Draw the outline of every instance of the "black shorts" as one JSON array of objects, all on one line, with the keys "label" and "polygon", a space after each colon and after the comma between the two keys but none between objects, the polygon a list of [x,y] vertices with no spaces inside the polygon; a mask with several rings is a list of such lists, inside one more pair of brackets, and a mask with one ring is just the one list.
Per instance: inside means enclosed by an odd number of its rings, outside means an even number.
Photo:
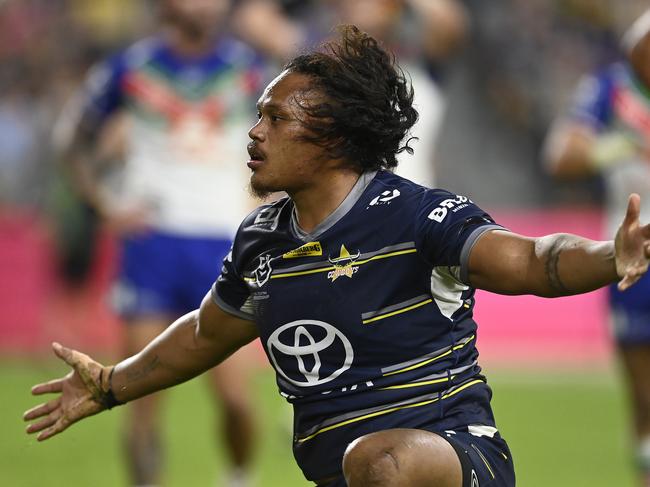
[{"label": "black shorts", "polygon": [[[480,435],[476,432],[470,433],[466,430],[435,432],[448,441],[456,452],[460,460],[463,476],[462,487],[515,487],[515,474],[511,455],[506,442],[499,436],[498,432],[494,432],[492,437],[485,435]],[[346,483],[342,477],[318,484],[319,487],[346,487]]]},{"label": "black shorts", "polygon": [[509,449],[505,441],[496,432],[493,437],[469,433],[468,431],[447,431],[439,434],[449,442],[456,452],[460,460],[463,473],[463,487],[515,487],[514,467]]}]

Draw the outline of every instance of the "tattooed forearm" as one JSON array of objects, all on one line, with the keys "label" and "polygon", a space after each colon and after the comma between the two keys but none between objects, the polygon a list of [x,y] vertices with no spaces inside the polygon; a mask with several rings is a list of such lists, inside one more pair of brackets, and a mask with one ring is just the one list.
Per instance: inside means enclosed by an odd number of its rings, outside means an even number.
[{"label": "tattooed forearm", "polygon": [[141,367],[134,370],[126,370],[126,379],[128,383],[134,382],[139,380],[147,376],[151,372],[157,368],[160,362],[158,355],[154,355],[150,360]]},{"label": "tattooed forearm", "polygon": [[534,256],[528,273],[531,292],[539,296],[552,297],[565,296],[589,292],[616,281],[617,277],[614,261],[614,243],[610,241],[596,241],[570,234],[554,234],[536,238],[535,243]]},{"label": "tattooed forearm", "polygon": [[571,292],[562,281],[559,271],[559,262],[560,256],[565,249],[568,239],[564,236],[557,236],[551,244],[548,250],[547,258],[545,264],[545,272],[549,285],[556,291],[561,294],[572,294]]}]

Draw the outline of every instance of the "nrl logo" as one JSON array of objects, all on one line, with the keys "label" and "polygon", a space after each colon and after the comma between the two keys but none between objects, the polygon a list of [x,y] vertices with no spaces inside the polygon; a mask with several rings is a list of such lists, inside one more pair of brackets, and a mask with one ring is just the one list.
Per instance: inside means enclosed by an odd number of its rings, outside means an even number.
[{"label": "nrl logo", "polygon": [[351,278],[357,272],[359,267],[354,265],[355,261],[360,257],[360,251],[357,251],[356,255],[351,255],[344,245],[341,245],[340,254],[338,257],[329,257],[328,261],[334,266],[334,270],[328,272],[327,277],[333,282],[340,277],[344,276]]},{"label": "nrl logo", "polygon": [[269,253],[265,255],[259,257],[260,262],[258,266],[253,273],[254,278],[256,283],[258,287],[262,287],[270,278],[272,269],[271,268],[270,261],[271,257]]}]

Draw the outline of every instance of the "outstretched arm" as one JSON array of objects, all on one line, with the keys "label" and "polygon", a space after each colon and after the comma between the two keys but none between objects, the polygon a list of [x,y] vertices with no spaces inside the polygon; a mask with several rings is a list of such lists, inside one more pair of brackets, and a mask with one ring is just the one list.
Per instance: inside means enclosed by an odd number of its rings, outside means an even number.
[{"label": "outstretched arm", "polygon": [[502,294],[533,294],[546,297],[564,296],[587,292],[620,280],[619,287],[623,291],[633,284],[647,271],[650,258],[650,224],[642,226],[639,221],[640,197],[634,193],[630,198],[626,215],[614,241],[599,242],[568,234],[558,234],[535,238],[526,237],[503,231],[489,232],[480,237],[471,252],[469,262],[469,279],[474,287]]},{"label": "outstretched arm", "polygon": [[204,299],[201,308],[180,318],[139,353],[119,363],[114,367],[104,367],[86,355],[57,344],[53,345],[55,354],[74,369],[65,377],[34,386],[32,394],[59,393],[58,397],[31,409],[24,414],[25,421],[36,421],[27,427],[27,433],[39,433],[38,440],[44,440],[62,431],[75,422],[118,404],[130,401],[159,390],[164,389],[188,380],[215,366],[237,350],[257,337],[257,331],[253,323],[233,316],[221,310],[207,295]]}]

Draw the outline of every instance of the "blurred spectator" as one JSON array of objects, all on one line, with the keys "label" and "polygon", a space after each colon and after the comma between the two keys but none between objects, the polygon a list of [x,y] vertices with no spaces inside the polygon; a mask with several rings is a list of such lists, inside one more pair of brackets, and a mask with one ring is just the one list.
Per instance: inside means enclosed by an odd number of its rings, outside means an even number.
[{"label": "blurred spectator", "polygon": [[47,173],[43,166],[43,162],[47,157],[47,148],[40,143],[47,135],[47,113],[43,113],[43,107],[39,103],[39,99],[34,99],[14,85],[5,91],[4,96],[0,100],[0,206],[15,206],[26,207],[35,209],[39,206],[44,196],[42,190],[44,185],[42,180]]},{"label": "blurred spectator", "polygon": [[[546,153],[549,170],[558,178],[577,179],[599,175],[604,178],[607,190],[606,207],[609,239],[615,235],[618,221],[625,215],[629,193],[641,194],[641,219],[649,220],[650,214],[650,9],[631,26],[624,38],[624,59],[581,79],[568,112],[554,123],[547,142]],[[614,286],[610,286],[610,300],[614,333],[630,387],[634,414],[638,464],[644,487],[650,487],[650,379],[647,373],[650,367],[650,276],[645,276],[634,287],[623,293]]]},{"label": "blurred spectator", "polygon": [[[615,54],[617,17],[631,8],[631,2],[610,0],[549,2],[542,0],[500,0],[493,2],[466,0],[466,4],[473,26],[470,39],[449,77],[449,110],[440,137],[439,151],[436,158],[440,185],[464,194],[472,194],[476,201],[489,206],[537,206],[592,202],[599,196],[600,186],[592,182],[568,187],[552,182],[540,167],[538,155],[547,127],[560,105],[565,101],[572,86],[582,72],[612,60]],[[467,177],[476,174],[489,174],[488,178]]]},{"label": "blurred spectator", "polygon": [[[102,62],[91,71],[84,86],[65,109],[56,136],[74,177],[75,187],[90,208],[119,236],[122,255],[114,302],[125,324],[124,354],[131,357],[162,332],[171,321],[197,307],[210,288],[229,249],[238,224],[253,206],[246,191],[249,174],[246,162],[247,131],[254,119],[255,102],[264,79],[264,64],[252,49],[227,35],[224,24],[231,6],[230,0],[164,0],[159,3],[159,33],[139,41]],[[210,374],[211,386],[223,409],[222,431],[232,464],[227,486],[246,486],[247,470],[253,452],[254,430],[253,408],[248,396],[246,377],[251,368],[250,348],[228,359]],[[128,464],[134,485],[155,485],[161,481],[162,461],[159,396],[153,396],[130,404],[126,436]],[[115,172],[114,167],[122,157],[125,163]]]}]

